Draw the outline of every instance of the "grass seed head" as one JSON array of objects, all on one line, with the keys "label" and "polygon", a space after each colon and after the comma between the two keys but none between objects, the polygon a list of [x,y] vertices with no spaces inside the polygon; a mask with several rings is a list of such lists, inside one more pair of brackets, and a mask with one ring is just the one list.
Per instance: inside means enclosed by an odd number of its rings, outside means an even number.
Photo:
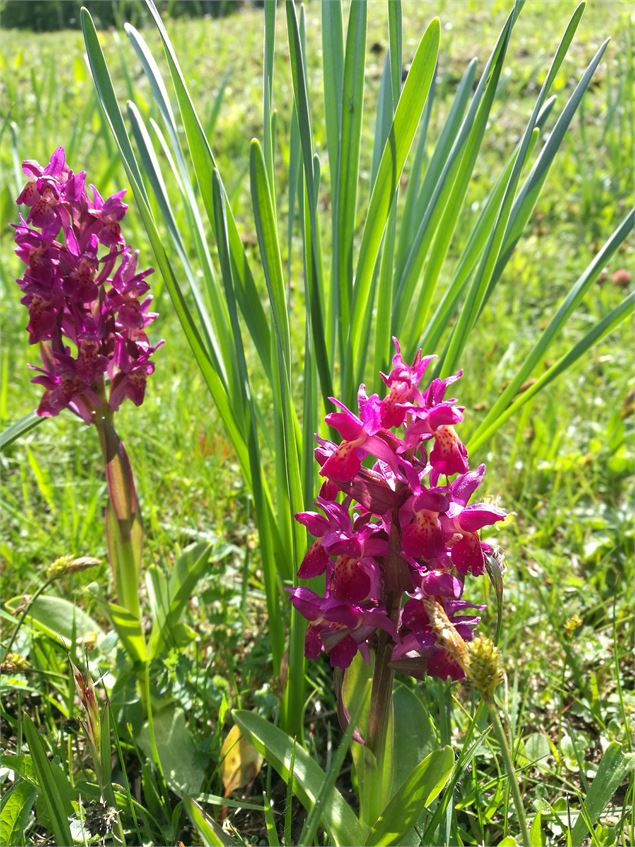
[{"label": "grass seed head", "polygon": [[46,568],[45,575],[48,580],[54,580],[68,574],[84,570],[102,564],[99,559],[91,557],[74,557],[69,555],[65,555],[57,559]]},{"label": "grass seed head", "polygon": [[486,701],[491,701],[496,689],[503,679],[503,669],[498,649],[490,638],[481,634],[466,645],[466,675],[483,696]]}]

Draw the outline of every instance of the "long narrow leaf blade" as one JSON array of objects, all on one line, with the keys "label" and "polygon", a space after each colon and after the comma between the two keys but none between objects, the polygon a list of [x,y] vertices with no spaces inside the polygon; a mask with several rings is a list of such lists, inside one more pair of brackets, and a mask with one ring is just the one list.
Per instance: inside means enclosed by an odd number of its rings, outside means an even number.
[{"label": "long narrow leaf blade", "polygon": [[[235,721],[248,736],[256,748],[285,780],[291,779],[291,762],[294,761],[292,790],[309,811],[317,801],[326,776],[324,772],[311,756],[300,747],[288,735],[259,716],[246,711],[237,711],[232,714]],[[325,828],[336,845],[366,844],[363,828],[354,812],[337,788],[333,787],[329,804],[324,807],[321,817],[321,824]]]},{"label": "long narrow leaf blade", "polygon": [[349,351],[357,351],[363,336],[364,327],[371,305],[368,301],[373,276],[383,234],[398,183],[428,96],[437,60],[440,34],[440,22],[436,17],[429,25],[420,41],[398,103],[389,137],[385,146],[370,201],[361,243],[355,277],[352,318],[349,339]]},{"label": "long narrow leaf blade", "polygon": [[35,412],[31,412],[20,419],[11,425],[0,434],[0,453],[23,435],[27,433],[43,422],[45,418],[37,416]]}]

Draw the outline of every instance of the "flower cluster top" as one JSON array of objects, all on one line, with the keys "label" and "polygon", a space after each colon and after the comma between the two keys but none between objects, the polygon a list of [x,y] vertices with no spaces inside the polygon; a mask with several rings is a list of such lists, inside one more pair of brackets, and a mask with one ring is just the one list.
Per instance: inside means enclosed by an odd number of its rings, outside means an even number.
[{"label": "flower cluster top", "polygon": [[441,605],[461,638],[471,640],[481,607],[462,599],[466,577],[483,575],[490,546],[479,539],[479,530],[505,518],[505,512],[491,505],[470,502],[485,473],[484,464],[470,472],[466,450],[453,427],[463,420],[463,408],[446,395],[449,386],[461,376],[461,372],[446,379],[435,379],[422,391],[419,386],[432,357],[422,357],[420,350],[411,366],[404,361],[397,340],[391,373],[381,375],[387,387],[386,397],[368,396],[362,384],[358,394],[358,415],[331,397],[338,410],[325,416],[326,423],[341,435],[339,444],[319,437],[315,454],[325,481],[316,502],[320,512],[308,511],[295,515],[316,540],[309,548],[297,573],[302,580],[325,574],[325,591],[323,597],[303,585],[290,590],[292,604],[309,621],[305,644],[306,657],[316,658],[324,649],[334,666],[346,668],[359,650],[365,659],[379,637],[392,640],[392,666],[418,677],[428,674],[459,679],[464,671],[438,640],[430,619],[431,600]]},{"label": "flower cluster top", "polygon": [[21,301],[29,311],[28,333],[31,344],[40,342],[43,367],[33,367],[40,373],[32,380],[45,388],[37,412],[40,416],[55,416],[66,406],[90,424],[97,409],[116,410],[127,397],[139,406],[143,401],[147,377],[155,370],[150,358],[160,344],[151,346],[145,331],[157,315],[149,311],[151,299],[146,278],[153,269],[137,272],[137,252],[127,246],[119,225],[127,210],[121,191],[104,200],[95,187],[90,185],[91,197],[86,190],[84,172],[74,174],[66,164],[64,148],[58,147],[45,168],[33,161],[24,161],[22,168],[28,179],[16,203],[29,207],[28,216],[15,225],[17,254],[27,267],[18,283],[24,293]]}]

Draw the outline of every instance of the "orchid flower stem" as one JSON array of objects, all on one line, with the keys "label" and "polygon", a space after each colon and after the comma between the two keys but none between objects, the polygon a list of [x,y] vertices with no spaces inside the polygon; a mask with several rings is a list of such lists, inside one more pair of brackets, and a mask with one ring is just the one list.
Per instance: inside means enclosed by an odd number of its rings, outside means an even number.
[{"label": "orchid flower stem", "polygon": [[389,735],[393,730],[392,701],[394,672],[389,666],[392,650],[392,643],[387,634],[382,632],[380,636],[375,658],[368,723],[368,750],[372,753],[370,769],[366,774],[368,781],[366,795],[368,808],[364,810],[367,822],[371,823],[380,816],[388,800],[388,795],[392,779],[391,760],[386,755]]},{"label": "orchid flower stem", "polygon": [[368,746],[375,756],[378,768],[383,767],[392,700],[392,693],[394,673],[389,664],[392,645],[387,634],[382,632],[376,653],[371,695],[368,730]]},{"label": "orchid flower stem", "polygon": [[[128,457],[124,445],[114,429],[111,418],[111,413],[106,412],[102,415],[96,415],[94,421],[98,433],[105,466],[109,500],[106,515],[106,531],[108,552],[117,594],[118,603],[139,619],[141,613],[138,594],[138,580],[143,533],[137,501],[134,478]],[[136,533],[136,545],[132,535]]]},{"label": "orchid flower stem", "polygon": [[506,770],[517,815],[522,843],[526,845],[531,844],[524,808],[508,738],[496,705],[493,701],[488,701],[488,707],[490,720],[498,741]]},{"label": "orchid flower stem", "polygon": [[[392,781],[392,762],[386,755],[389,736],[393,731],[393,693],[394,671],[390,665],[392,655],[393,643],[388,633],[382,631],[379,636],[375,657],[368,722],[368,747],[374,758],[372,780],[371,778],[369,820],[376,820],[382,812],[389,799],[390,788]],[[387,610],[391,619],[395,623],[400,607],[400,596],[398,592],[389,592],[387,599]]]}]

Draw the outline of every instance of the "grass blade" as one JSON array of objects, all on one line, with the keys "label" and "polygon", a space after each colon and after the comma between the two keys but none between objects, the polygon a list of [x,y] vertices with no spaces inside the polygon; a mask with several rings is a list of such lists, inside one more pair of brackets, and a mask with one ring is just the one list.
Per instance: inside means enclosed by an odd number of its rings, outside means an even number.
[{"label": "grass blade", "polygon": [[486,416],[473,435],[473,440],[478,441],[481,433],[485,432],[506,408],[517,393],[520,387],[533,372],[546,353],[552,342],[561,331],[574,310],[578,307],[584,296],[608,262],[633,229],[635,221],[635,213],[631,212],[615,231],[575,283],[530,352],[524,358],[518,372],[493,405]]},{"label": "grass blade", "polygon": [[353,286],[353,242],[356,217],[363,105],[367,12],[366,0],[351,0],[345,49],[340,124],[341,128],[337,172],[335,183],[334,217],[337,223],[333,233],[334,278],[339,295],[338,329],[340,349],[344,351],[344,337],[350,321]]},{"label": "grass blade", "polygon": [[635,291],[628,296],[575,345],[569,352],[562,357],[550,368],[528,389],[524,392],[510,405],[484,430],[473,436],[468,445],[469,451],[475,451],[491,438],[500,427],[524,405],[532,399],[536,394],[570,367],[588,350],[612,331],[635,310]]},{"label": "grass blade", "polygon": [[38,787],[48,816],[52,832],[58,845],[71,845],[73,841],[70,830],[68,819],[73,813],[71,802],[72,790],[66,774],[59,765],[48,760],[43,742],[37,729],[29,717],[23,713],[22,718],[22,724],[31,755],[38,783]]},{"label": "grass blade", "polygon": [[[243,710],[233,712],[234,720],[250,739],[256,748],[285,781],[289,780],[291,773],[291,761],[294,760],[292,790],[308,811],[315,805],[327,777],[322,769],[306,751],[284,732],[257,715]],[[325,828],[335,845],[366,844],[363,828],[354,812],[337,788],[333,787],[329,804],[322,809],[321,825]]]},{"label": "grass blade", "polygon": [[35,412],[31,412],[12,424],[0,434],[0,453],[23,435],[27,433],[43,422],[46,418],[38,416]]}]

